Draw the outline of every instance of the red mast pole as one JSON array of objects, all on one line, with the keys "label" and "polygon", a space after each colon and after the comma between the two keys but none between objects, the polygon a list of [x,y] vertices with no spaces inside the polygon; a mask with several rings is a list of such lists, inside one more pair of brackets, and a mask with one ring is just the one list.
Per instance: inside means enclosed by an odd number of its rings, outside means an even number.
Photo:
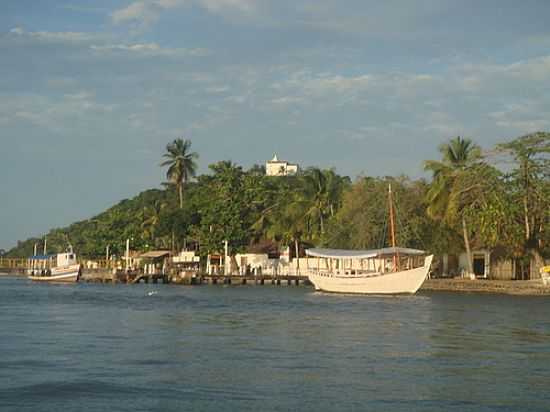
[{"label": "red mast pole", "polygon": [[[395,229],[394,218],[393,203],[392,196],[391,183],[389,184],[388,197],[389,203],[390,221],[391,235],[391,239],[392,247],[396,249]],[[393,270],[398,272],[398,268],[399,262],[398,255],[396,251],[394,251],[393,258]]]}]

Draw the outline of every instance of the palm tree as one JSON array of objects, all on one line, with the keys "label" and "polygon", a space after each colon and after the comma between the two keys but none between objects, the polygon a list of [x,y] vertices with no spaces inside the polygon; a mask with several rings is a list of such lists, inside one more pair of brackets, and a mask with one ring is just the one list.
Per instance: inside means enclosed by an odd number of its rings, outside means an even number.
[{"label": "palm tree", "polygon": [[297,259],[297,270],[300,271],[299,259],[299,245],[308,230],[309,224],[306,220],[307,214],[307,210],[300,194],[296,192],[287,194],[284,202],[274,209],[274,219],[268,231],[267,237],[281,242],[289,247],[293,244],[295,251],[295,255]]},{"label": "palm tree", "polygon": [[433,173],[433,181],[427,193],[428,208],[427,212],[430,217],[453,224],[460,217],[465,247],[467,255],[469,273],[473,273],[473,264],[468,233],[466,218],[463,212],[465,208],[464,202],[466,193],[476,187],[476,182],[468,182],[470,173],[482,154],[480,148],[469,139],[464,139],[459,136],[440,146],[439,150],[442,155],[442,161],[425,161],[424,169]]},{"label": "palm tree", "polygon": [[310,222],[318,224],[321,234],[324,234],[324,221],[328,211],[327,198],[328,191],[327,184],[327,179],[325,174],[321,169],[315,168],[309,168],[303,176],[303,188],[301,201],[305,204],[307,209],[306,216]]},{"label": "palm tree", "polygon": [[166,145],[166,153],[162,156],[168,159],[161,163],[161,167],[168,166],[166,176],[170,183],[175,184],[179,197],[179,204],[180,210],[183,206],[183,186],[191,177],[195,176],[197,166],[195,161],[198,157],[198,154],[194,152],[190,152],[191,146],[191,141],[179,138]]},{"label": "palm tree", "polygon": [[349,182],[349,178],[344,178],[337,175],[333,169],[322,170],[317,168],[309,168],[304,174],[302,178],[303,185],[301,201],[306,205],[307,210],[306,214],[311,223],[318,225],[321,236],[325,234],[326,220],[334,216],[335,212],[341,201],[342,194]]},{"label": "palm tree", "polygon": [[153,204],[144,207],[142,212],[143,220],[141,226],[143,231],[143,235],[145,239],[151,240],[156,247],[155,237],[154,237],[156,229],[160,222],[160,216],[163,210],[166,206],[166,204],[159,200],[155,200]]}]

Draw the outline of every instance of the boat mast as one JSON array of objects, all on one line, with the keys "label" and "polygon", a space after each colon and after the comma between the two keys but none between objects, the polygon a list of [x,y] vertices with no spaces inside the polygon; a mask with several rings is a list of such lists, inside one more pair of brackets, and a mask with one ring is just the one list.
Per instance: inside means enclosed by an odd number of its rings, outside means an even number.
[{"label": "boat mast", "polygon": [[395,250],[396,246],[395,230],[394,217],[393,204],[391,184],[390,182],[388,193],[388,198],[390,218],[391,238],[392,248],[394,248],[393,261],[393,270],[398,272],[399,259],[398,252]]}]

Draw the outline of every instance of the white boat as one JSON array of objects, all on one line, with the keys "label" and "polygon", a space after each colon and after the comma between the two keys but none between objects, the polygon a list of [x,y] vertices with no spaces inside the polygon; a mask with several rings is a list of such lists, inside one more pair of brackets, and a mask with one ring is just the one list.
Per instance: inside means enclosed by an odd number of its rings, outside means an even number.
[{"label": "white boat", "polygon": [[[433,255],[426,256],[424,251],[413,249],[392,247],[383,249],[367,250],[311,249],[305,250],[308,258],[317,258],[317,269],[308,269],[308,278],[317,290],[328,292],[367,294],[415,294],[428,276]],[[396,255],[399,260],[398,266],[394,266],[396,259]]]},{"label": "white boat", "polygon": [[68,252],[48,255],[34,255],[28,259],[28,265],[27,272],[29,280],[44,282],[78,282],[81,272],[81,266],[77,261],[76,255],[71,248]]},{"label": "white boat", "polygon": [[[306,249],[306,256],[317,258],[317,270],[310,271],[308,266],[308,278],[317,290],[329,292],[367,294],[415,294],[429,274],[433,255],[426,256],[426,252],[415,249],[396,247],[395,242],[394,211],[391,188],[390,184],[388,195],[392,247],[380,249],[366,250],[316,249]],[[321,258],[324,262],[321,268]]]}]

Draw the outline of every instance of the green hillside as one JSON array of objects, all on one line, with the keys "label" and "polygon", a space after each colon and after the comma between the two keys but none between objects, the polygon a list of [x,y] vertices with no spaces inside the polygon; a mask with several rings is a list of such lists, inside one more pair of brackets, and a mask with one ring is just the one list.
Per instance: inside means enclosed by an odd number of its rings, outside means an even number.
[{"label": "green hillside", "polygon": [[[178,150],[188,151],[191,143],[175,146],[175,142],[167,147],[166,162],[168,183],[163,188],[144,191],[132,199],[123,200],[99,215],[47,233],[48,252],[63,251],[69,243],[81,257],[103,257],[108,245],[111,253],[119,256],[123,253],[126,239],[130,239],[132,249],[143,250],[158,248],[178,250],[187,244],[194,244],[203,255],[222,251],[224,239],[229,241],[230,254],[258,244],[298,245],[304,243],[343,248],[377,248],[388,244],[387,191],[391,182],[396,203],[397,243],[436,252],[450,252],[481,247],[499,251],[499,255],[513,257],[531,256],[540,261],[549,255],[550,233],[550,133],[535,133],[496,147],[494,151],[508,157],[506,172],[499,170],[489,157],[483,156],[478,146],[467,139],[456,138],[440,148],[442,160],[427,161],[424,168],[434,176],[430,183],[405,177],[359,177],[354,182],[330,169],[309,168],[294,176],[266,176],[264,167],[255,166],[247,170],[226,160],[210,165],[208,173],[191,180],[194,170],[184,171]],[[24,257],[31,255],[35,244],[42,250],[43,239],[32,238],[21,242],[7,253],[9,257]],[[193,163],[197,155],[186,158]]]}]

